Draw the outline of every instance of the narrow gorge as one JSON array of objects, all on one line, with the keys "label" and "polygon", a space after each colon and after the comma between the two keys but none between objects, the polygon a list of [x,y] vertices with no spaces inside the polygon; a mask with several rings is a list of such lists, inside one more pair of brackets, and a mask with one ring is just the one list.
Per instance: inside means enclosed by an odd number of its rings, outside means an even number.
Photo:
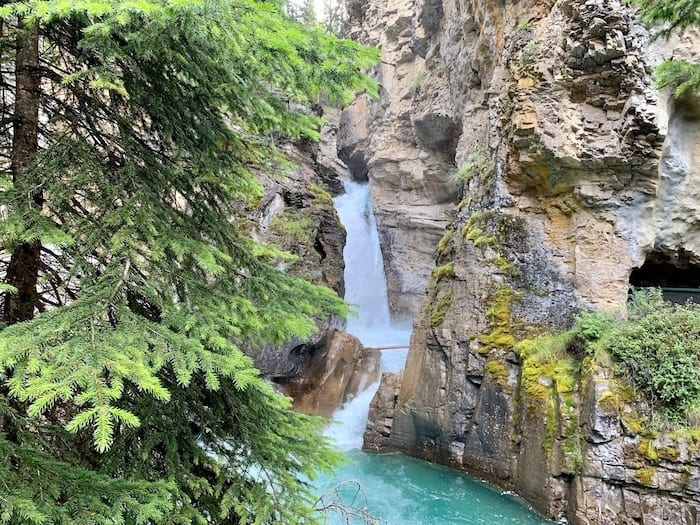
[{"label": "narrow gorge", "polygon": [[[319,497],[319,507],[327,509],[324,523],[331,525],[345,525],[357,523],[416,525],[459,523],[509,523],[521,525],[543,525],[546,521],[511,495],[460,473],[398,454],[373,454],[361,450],[370,402],[379,385],[374,374],[359,374],[364,387],[359,394],[348,396],[345,403],[333,415],[334,422],[327,426],[326,433],[350,461],[339,469],[315,482]],[[345,329],[367,346],[382,348],[379,370],[382,374],[397,374],[405,365],[410,327],[404,322],[392,320],[387,299],[387,287],[375,219],[369,196],[368,185],[345,180],[345,193],[334,199],[339,217],[347,232],[346,244],[344,249],[346,300],[356,305],[358,315],[350,318]]]},{"label": "narrow gorge", "polygon": [[[364,0],[351,4],[350,37],[381,49],[382,58],[374,73],[380,87],[379,99],[360,95],[325,132],[320,147],[296,153],[300,159],[313,159],[295,173],[301,184],[295,191],[272,186],[258,208],[257,229],[264,238],[293,240],[290,247],[305,263],[292,269],[343,292],[341,249],[345,240],[325,189],[341,194],[340,180],[368,181],[382,250],[391,314],[396,319],[413,317],[413,331],[405,371],[385,374],[370,407],[363,448],[375,451],[396,451],[471,473],[518,494],[547,518],[579,524],[696,524],[700,523],[700,430],[693,419],[680,427],[660,424],[653,408],[608,358],[590,352],[572,327],[583,312],[607,312],[623,320],[633,287],[660,287],[677,302],[700,296],[700,100],[692,94],[674,98],[670,88],[656,89],[651,71],[665,58],[700,59],[700,33],[692,28],[669,39],[654,39],[631,7],[617,0],[510,1],[506,0]],[[299,410],[327,415],[362,390],[358,375],[377,374],[378,356],[345,332],[339,319],[320,321],[320,334],[312,341],[294,341],[281,355],[273,347],[258,353],[257,365],[296,399]],[[700,338],[700,327],[692,326],[687,338]]]},{"label": "narrow gorge", "polygon": [[652,427],[650,406],[623,382],[609,361],[577,358],[575,347],[549,351],[546,335],[567,331],[581,312],[600,310],[623,316],[630,286],[668,286],[692,295],[700,285],[700,104],[696,96],[673,98],[669,89],[656,90],[650,72],[664,57],[699,59],[700,39],[695,29],[668,40],[653,40],[631,7],[616,0],[512,1],[491,0],[417,0],[411,3],[372,0],[352,5],[353,38],[380,47],[383,57],[375,73],[382,89],[378,100],[361,97],[341,114],[338,151],[356,179],[369,179],[387,272],[390,304],[397,315],[416,313],[407,366],[401,375],[386,376],[373,403],[364,445],[369,449],[398,451],[475,473],[519,494],[547,517],[585,524],[699,524],[700,520],[700,433]]},{"label": "narrow gorge", "polygon": [[[1,0],[0,13],[0,525],[230,524],[284,525],[505,525],[700,525],[700,0]],[[323,2],[327,17],[324,28],[312,11]]]}]

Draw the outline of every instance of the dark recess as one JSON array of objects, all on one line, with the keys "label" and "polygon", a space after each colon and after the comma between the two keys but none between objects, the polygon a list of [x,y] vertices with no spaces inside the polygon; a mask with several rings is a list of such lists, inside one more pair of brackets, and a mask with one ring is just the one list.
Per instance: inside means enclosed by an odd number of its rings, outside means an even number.
[{"label": "dark recess", "polygon": [[649,254],[641,267],[633,269],[630,275],[630,284],[632,288],[639,288],[658,287],[662,289],[664,298],[672,302],[684,303],[688,298],[700,304],[700,264],[691,262],[690,255],[683,250],[676,253],[670,254],[663,252],[653,252]]}]

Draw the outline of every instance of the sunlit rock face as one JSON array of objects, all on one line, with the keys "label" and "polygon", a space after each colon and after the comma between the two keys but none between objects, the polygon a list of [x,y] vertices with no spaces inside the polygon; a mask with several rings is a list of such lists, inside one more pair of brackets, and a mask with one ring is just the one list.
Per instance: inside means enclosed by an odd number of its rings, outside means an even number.
[{"label": "sunlit rock face", "polygon": [[296,364],[288,373],[275,379],[283,392],[294,399],[294,410],[311,415],[318,415],[330,418],[341,405],[350,400],[367,387],[377,381],[380,355],[379,351],[363,347],[357,338],[344,332],[337,331],[331,335],[323,348],[317,349],[300,348],[292,352],[291,360]]},{"label": "sunlit rock face", "polygon": [[387,269],[390,296],[396,311],[414,311],[420,300],[408,361],[401,378],[386,376],[375,400],[368,427],[370,447],[400,450],[478,473],[522,494],[543,513],[581,523],[698,523],[698,445],[690,438],[658,434],[650,448],[667,452],[651,454],[643,430],[629,424],[628,413],[646,414],[644,405],[634,398],[616,393],[609,367],[586,371],[576,383],[565,388],[544,371],[526,369],[513,348],[517,341],[568,328],[581,309],[624,310],[633,273],[652,260],[657,270],[644,274],[656,283],[689,284],[700,269],[700,105],[697,98],[676,99],[654,88],[650,71],[664,57],[696,57],[700,51],[700,38],[692,31],[669,42],[653,42],[630,8],[617,0],[510,1],[506,0],[417,0],[412,3],[372,0],[365,3],[354,36],[383,50],[376,76],[382,85],[380,100],[361,99],[344,113],[339,134],[341,154],[361,160],[361,177],[369,177]]}]

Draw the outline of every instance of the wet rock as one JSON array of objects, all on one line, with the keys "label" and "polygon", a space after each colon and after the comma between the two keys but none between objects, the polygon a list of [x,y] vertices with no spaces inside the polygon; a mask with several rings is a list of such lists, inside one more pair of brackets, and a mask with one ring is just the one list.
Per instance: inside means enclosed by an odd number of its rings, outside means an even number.
[{"label": "wet rock", "polygon": [[285,393],[294,399],[294,410],[311,415],[319,415],[330,418],[334,411],[369,385],[377,380],[380,355],[377,350],[364,348],[356,337],[337,330],[329,338],[324,348],[304,356],[298,356],[297,367],[283,376],[273,378]]},{"label": "wet rock", "polygon": [[379,388],[370,405],[367,424],[363,439],[363,449],[371,451],[390,450],[389,439],[393,424],[394,412],[398,396],[398,387],[400,380],[400,374],[396,374],[384,372],[382,374]]},{"label": "wet rock", "polygon": [[[303,140],[281,144],[291,161],[298,165],[283,178],[270,176],[263,178],[264,193],[257,207],[249,211],[249,222],[239,224],[256,240],[272,244],[298,256],[297,261],[277,261],[280,269],[332,289],[342,296],[344,292],[343,274],[344,270],[343,250],[345,243],[345,232],[333,207],[330,192],[337,192],[341,184],[340,179],[347,175],[347,170],[336,154],[337,122],[331,122],[321,130],[322,140],[317,144]],[[318,331],[305,340],[295,338],[282,345],[244,346],[244,351],[253,358],[256,366],[266,378],[291,377],[300,378],[306,361],[320,358],[334,331],[344,326],[342,319],[332,316],[316,320]]]}]

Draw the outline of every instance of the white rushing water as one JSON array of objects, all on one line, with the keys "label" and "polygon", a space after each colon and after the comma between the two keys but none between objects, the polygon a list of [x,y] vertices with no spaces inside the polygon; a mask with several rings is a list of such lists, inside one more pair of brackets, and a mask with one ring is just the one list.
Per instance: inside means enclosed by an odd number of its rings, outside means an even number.
[{"label": "white rushing water", "polygon": [[[346,244],[344,249],[345,271],[345,300],[354,305],[358,315],[349,317],[346,331],[356,337],[367,347],[404,344],[408,346],[411,331],[410,320],[399,322],[392,321],[388,302],[386,281],[376,222],[371,205],[368,185],[344,181],[345,193],[334,199],[336,209],[347,233]],[[329,427],[327,434],[331,436],[342,450],[360,449],[370,402],[378,387],[376,382],[334,413],[333,419],[337,422]],[[380,371],[398,372],[403,368],[408,348],[386,350],[382,352]]]}]

